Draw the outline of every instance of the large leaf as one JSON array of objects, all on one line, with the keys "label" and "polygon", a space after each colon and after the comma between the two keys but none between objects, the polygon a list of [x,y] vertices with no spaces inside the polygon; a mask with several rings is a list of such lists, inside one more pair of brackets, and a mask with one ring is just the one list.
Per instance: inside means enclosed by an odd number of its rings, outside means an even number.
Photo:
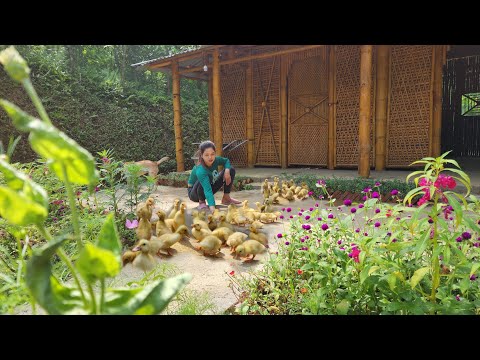
[{"label": "large leaf", "polygon": [[74,306],[69,302],[65,302],[66,298],[77,299],[72,290],[62,286],[53,278],[52,271],[51,258],[62,243],[72,237],[69,235],[64,235],[48,243],[39,249],[34,249],[32,257],[28,260],[26,270],[26,283],[37,303],[45,309],[50,314],[61,314],[71,309]]},{"label": "large leaf", "polygon": [[413,289],[423,278],[429,271],[431,269],[428,267],[422,267],[424,268],[417,269],[414,274],[410,280],[411,288]]},{"label": "large leaf", "polygon": [[98,172],[95,167],[95,161],[92,155],[73,140],[53,126],[33,117],[29,115],[13,104],[4,100],[0,100],[0,103],[12,119],[15,126],[21,131],[30,132],[29,140],[32,148],[39,155],[51,161],[50,166],[60,180],[65,181],[63,171],[62,165],[65,166],[69,182],[81,185],[93,185],[97,183],[99,177]]},{"label": "large leaf", "polygon": [[24,194],[32,200],[48,209],[48,196],[45,190],[39,185],[34,182],[28,178],[26,174],[21,171],[19,171],[12,166],[1,158],[0,159],[0,171],[3,173],[5,181],[8,187],[14,190],[18,191],[23,190]]},{"label": "large leaf", "polygon": [[427,229],[427,231],[424,231],[424,232],[419,240],[417,240],[417,245],[415,248],[415,253],[416,259],[417,259],[422,256],[429,243],[430,237],[430,233]]},{"label": "large leaf", "polygon": [[387,281],[391,290],[394,291],[394,290],[396,286],[397,277],[394,273],[390,273],[387,277]]},{"label": "large leaf", "polygon": [[347,315],[350,305],[349,301],[345,299],[344,298],[341,302],[336,305],[337,313],[340,315]]},{"label": "large leaf", "polygon": [[109,250],[116,255],[120,256],[122,248],[117,231],[113,213],[110,213],[107,218],[102,227],[98,236],[97,242],[97,246],[104,249]]},{"label": "large leaf", "polygon": [[111,314],[125,315],[136,314],[152,315],[161,312],[178,292],[183,289],[188,282],[190,282],[192,276],[187,273],[171,278],[157,281],[147,285],[143,288],[125,289],[107,289],[105,299],[104,313]]},{"label": "large leaf", "polygon": [[0,52],[0,63],[3,64],[5,70],[12,79],[20,83],[25,80],[29,78],[30,70],[26,62],[14,47],[12,45]]},{"label": "large leaf", "polygon": [[1,186],[0,189],[0,215],[12,224],[21,226],[25,226],[33,224],[42,225],[48,214],[47,208],[34,201],[21,192],[17,193],[12,189]]},{"label": "large leaf", "polygon": [[76,266],[82,276],[88,283],[92,283],[97,280],[104,279],[108,277],[113,277],[119,273],[121,269],[120,261],[120,257],[108,250],[103,249],[91,243],[86,243],[80,254],[76,264]]}]

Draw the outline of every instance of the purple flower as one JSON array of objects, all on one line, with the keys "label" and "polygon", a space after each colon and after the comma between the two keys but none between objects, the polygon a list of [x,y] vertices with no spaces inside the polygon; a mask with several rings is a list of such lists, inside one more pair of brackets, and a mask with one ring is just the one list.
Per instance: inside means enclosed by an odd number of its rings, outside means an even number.
[{"label": "purple flower", "polygon": [[281,214],[279,218],[281,219],[284,219],[284,216],[282,215]]},{"label": "purple flower", "polygon": [[313,211],[314,210],[311,206],[309,209],[309,211]]},{"label": "purple flower", "polygon": [[310,190],[308,193],[308,196],[312,196],[313,194],[312,190],[311,192]]},{"label": "purple flower", "polygon": [[317,218],[318,221],[322,221],[322,218],[320,217]]},{"label": "purple flower", "polygon": [[398,221],[402,218],[398,217],[397,216],[396,221]]},{"label": "purple flower", "polygon": [[304,240],[306,239],[302,238],[299,240],[303,243],[306,241]]},{"label": "purple flower", "polygon": [[306,210],[302,209],[299,211],[303,212]]},{"label": "purple flower", "polygon": [[434,222],[432,218],[429,218],[428,220],[428,224],[429,222],[430,224]]},{"label": "purple flower", "polygon": [[368,199],[367,196],[363,196],[362,199],[364,201],[366,201]]},{"label": "purple flower", "polygon": [[466,240],[470,239],[471,238],[471,234],[468,232],[463,232],[462,234],[462,238]]},{"label": "purple flower", "polygon": [[470,277],[470,280],[474,281],[475,279],[476,281],[477,276],[474,274],[473,273]]},{"label": "purple flower", "polygon": [[461,296],[457,295],[455,297],[457,301],[460,301],[460,297]]},{"label": "purple flower", "polygon": [[308,214],[306,217],[305,215],[305,220],[309,220],[310,218],[310,217]]},{"label": "purple flower", "polygon": [[456,242],[462,242],[462,237],[460,236],[456,238]]},{"label": "purple flower", "polygon": [[379,227],[381,226],[381,223],[377,221],[378,222],[375,222],[374,226],[378,228]]},{"label": "purple flower", "polygon": [[365,231],[364,236],[368,236],[368,233],[366,232]]},{"label": "purple flower", "polygon": [[356,228],[355,231],[357,233],[361,232],[360,231],[360,228]]},{"label": "purple flower", "polygon": [[106,157],[102,157],[102,162],[105,164],[109,163],[110,161],[111,160]]},{"label": "purple flower", "polygon": [[372,194],[372,198],[379,198],[380,196],[380,194],[379,193],[374,191]]},{"label": "purple flower", "polygon": [[356,213],[357,209],[354,207],[353,208],[352,207],[350,211],[352,212],[350,213]]},{"label": "purple flower", "polygon": [[326,231],[329,227],[325,222],[323,225],[322,223],[322,230]]},{"label": "purple flower", "polygon": [[298,216],[302,216],[302,212],[300,212],[299,211]]},{"label": "purple flower", "polygon": [[319,204],[317,203],[316,202],[315,207],[319,207]]},{"label": "purple flower", "polygon": [[126,221],[125,225],[127,229],[132,229],[138,227],[138,220],[135,219],[131,221],[128,219],[126,219]]},{"label": "purple flower", "polygon": [[387,232],[387,236],[391,236],[393,234],[391,232]]},{"label": "purple flower", "polygon": [[358,208],[363,208],[364,206],[364,204],[358,204]]},{"label": "purple flower", "polygon": [[346,249],[343,247],[341,247],[338,249],[344,251]]},{"label": "purple flower", "polygon": [[379,207],[378,209],[377,207],[375,210],[375,213],[379,213],[380,211]]},{"label": "purple flower", "polygon": [[370,192],[373,190],[369,187],[368,187],[364,188],[365,189],[361,192],[365,193]]},{"label": "purple flower", "polygon": [[337,243],[338,245],[342,244],[342,240],[338,240]]},{"label": "purple flower", "polygon": [[398,195],[398,190],[394,189],[391,191],[391,195],[396,196],[394,195]]},{"label": "purple flower", "polygon": [[393,239],[392,240],[393,243],[397,242],[397,239],[395,238]]},{"label": "purple flower", "polygon": [[345,199],[343,203],[344,203],[345,206],[350,206],[352,205],[352,201],[349,199]]},{"label": "purple flower", "polygon": [[375,187],[377,187],[381,186],[381,183],[379,182],[375,182]]},{"label": "purple flower", "polygon": [[286,210],[287,212],[291,212],[292,210],[289,206]]},{"label": "purple flower", "polygon": [[286,245],[288,246],[290,243],[291,242],[286,241],[285,244]]},{"label": "purple flower", "polygon": [[334,218],[334,216],[331,212],[330,214],[329,212],[328,217],[330,219]]},{"label": "purple flower", "polygon": [[285,211],[285,208],[282,208],[281,211]]},{"label": "purple flower", "polygon": [[277,238],[282,238],[283,236],[280,232],[278,235],[277,233]]},{"label": "purple flower", "polygon": [[291,216],[288,218],[293,219],[293,215],[289,215]]},{"label": "purple flower", "polygon": [[312,227],[308,224],[304,224],[303,223],[302,228],[306,230],[310,230],[311,228]]}]

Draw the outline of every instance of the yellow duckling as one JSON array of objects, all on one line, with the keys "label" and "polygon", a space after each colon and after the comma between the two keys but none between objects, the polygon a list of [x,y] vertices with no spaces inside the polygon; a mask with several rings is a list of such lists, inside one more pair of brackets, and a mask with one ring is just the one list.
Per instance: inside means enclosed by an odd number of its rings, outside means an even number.
[{"label": "yellow duckling", "polygon": [[197,250],[202,251],[204,256],[207,254],[211,255],[215,255],[220,252],[220,248],[222,244],[222,241],[217,237],[213,235],[209,235],[204,238],[198,245],[198,246]]},{"label": "yellow duckling", "polygon": [[236,252],[239,256],[248,257],[248,255],[252,254],[253,255],[251,259],[245,259],[245,262],[253,260],[257,254],[264,252],[266,250],[265,246],[260,243],[260,242],[253,240],[247,240],[242,244],[238,245],[236,248]]},{"label": "yellow duckling", "polygon": [[223,243],[225,243],[230,235],[232,235],[234,231],[228,228],[224,227],[220,227],[212,231],[212,236],[213,235],[219,238],[222,242]]},{"label": "yellow duckling", "polygon": [[216,229],[217,227],[217,222],[213,215],[214,214],[209,214],[207,217],[208,228],[212,231]]},{"label": "yellow duckling", "polygon": [[231,247],[231,253],[235,252],[237,246],[241,244],[248,238],[247,234],[245,234],[241,232],[235,232],[229,236],[226,243],[227,243],[227,245]]},{"label": "yellow duckling", "polygon": [[138,204],[136,214],[137,214],[137,218],[142,219],[140,218],[145,218],[150,221],[152,216],[154,204],[154,199],[150,197],[145,201],[147,202]]},{"label": "yellow duckling", "polygon": [[200,242],[205,237],[212,234],[211,230],[209,228],[208,230],[201,227],[201,224],[197,223],[195,223],[191,225],[192,229],[192,234],[197,240],[197,242]]},{"label": "yellow duckling", "polygon": [[170,209],[169,214],[167,218],[168,219],[173,219],[176,213],[179,211],[180,207],[180,198],[179,200],[178,198],[174,200],[173,206],[171,210]]},{"label": "yellow duckling", "polygon": [[248,236],[250,239],[255,240],[263,244],[263,245],[267,245],[268,241],[267,236],[263,233],[259,232],[257,228],[255,226],[251,225],[249,229],[250,231],[249,235]]},{"label": "yellow duckling", "polygon": [[152,228],[150,223],[148,219],[141,217],[138,226],[135,230],[136,230],[137,238],[140,239],[145,239],[149,240],[151,238],[152,232]]},{"label": "yellow duckling", "polygon": [[162,210],[158,210],[156,213],[158,217],[158,219],[156,223],[156,227],[155,232],[156,236],[158,237],[162,235],[172,233],[172,232],[165,222],[166,213]]},{"label": "yellow duckling", "polygon": [[131,249],[134,252],[140,251],[140,253],[133,261],[133,266],[137,267],[145,272],[149,271],[155,267],[156,263],[155,259],[153,257],[150,253],[151,249],[150,248],[150,244],[148,240],[142,239],[135,248]]},{"label": "yellow duckling", "polygon": [[182,203],[180,207],[180,209],[175,215],[173,221],[174,219],[174,229],[177,230],[181,225],[185,225],[186,223],[185,216],[186,204],[184,203]]},{"label": "yellow duckling", "polygon": [[158,255],[160,250],[166,250],[169,256],[171,256],[170,247],[176,243],[181,240],[184,235],[188,236],[188,230],[186,225],[180,225],[176,232],[172,234],[165,234],[157,238],[153,237],[150,241],[150,249],[151,253]]}]

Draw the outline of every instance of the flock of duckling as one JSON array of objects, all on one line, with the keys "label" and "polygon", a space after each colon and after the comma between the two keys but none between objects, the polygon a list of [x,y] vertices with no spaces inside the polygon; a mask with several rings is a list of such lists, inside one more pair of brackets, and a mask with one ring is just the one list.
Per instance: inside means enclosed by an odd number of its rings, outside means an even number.
[{"label": "flock of duckling", "polygon": [[[187,224],[186,204],[176,198],[169,211],[157,210],[158,220],[152,221],[155,200],[150,197],[145,202],[138,205],[136,213],[139,220],[136,235],[139,240],[132,250],[127,250],[122,256],[123,265],[131,263],[136,267],[144,271],[152,270],[156,263],[154,256],[173,256],[170,252],[171,247],[185,237],[197,240],[194,248],[205,256],[217,256],[221,251],[222,246],[229,246],[234,258],[245,257],[245,262],[252,261],[256,255],[265,251],[268,246],[268,239],[266,234],[261,231],[265,223],[275,222],[281,213],[273,210],[272,204],[283,204],[294,199],[292,194],[296,194],[298,199],[304,199],[308,193],[308,188],[304,183],[302,187],[289,186],[290,182],[283,182],[280,190],[278,178],[276,176],[272,186],[266,178],[262,188],[265,203],[255,202],[256,209],[249,208],[247,200],[243,201],[241,206],[229,205],[227,211],[221,211],[217,209],[211,214],[204,211],[193,210],[190,222],[190,233]],[[232,225],[242,226],[250,232],[236,231]]]}]

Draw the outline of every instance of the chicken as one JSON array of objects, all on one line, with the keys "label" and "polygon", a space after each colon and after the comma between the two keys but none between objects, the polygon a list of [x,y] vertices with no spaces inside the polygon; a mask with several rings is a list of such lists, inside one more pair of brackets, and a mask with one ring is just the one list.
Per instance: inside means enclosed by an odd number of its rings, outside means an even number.
[{"label": "chicken", "polygon": [[248,238],[247,234],[245,234],[241,232],[235,232],[229,236],[226,243],[227,243],[227,245],[231,247],[231,253],[234,252],[235,252],[237,246],[241,244]]},{"label": "chicken", "polygon": [[213,235],[209,235],[204,238],[198,245],[198,246],[197,250],[202,251],[204,256],[207,254],[211,255],[215,255],[220,252],[220,248],[222,244],[222,241],[217,237]]},{"label": "chicken", "polygon": [[265,246],[260,243],[260,242],[253,240],[246,240],[246,241],[236,247],[236,252],[239,256],[248,257],[248,255],[252,254],[253,255],[251,259],[245,259],[245,262],[253,260],[257,254],[264,252],[266,250]]},{"label": "chicken", "polygon": [[148,240],[142,239],[135,248],[132,249],[133,252],[137,252],[140,251],[140,253],[133,261],[133,266],[137,267],[145,272],[149,271],[155,267],[156,263],[155,259],[153,257],[150,253],[151,249],[150,248],[150,244]]}]

